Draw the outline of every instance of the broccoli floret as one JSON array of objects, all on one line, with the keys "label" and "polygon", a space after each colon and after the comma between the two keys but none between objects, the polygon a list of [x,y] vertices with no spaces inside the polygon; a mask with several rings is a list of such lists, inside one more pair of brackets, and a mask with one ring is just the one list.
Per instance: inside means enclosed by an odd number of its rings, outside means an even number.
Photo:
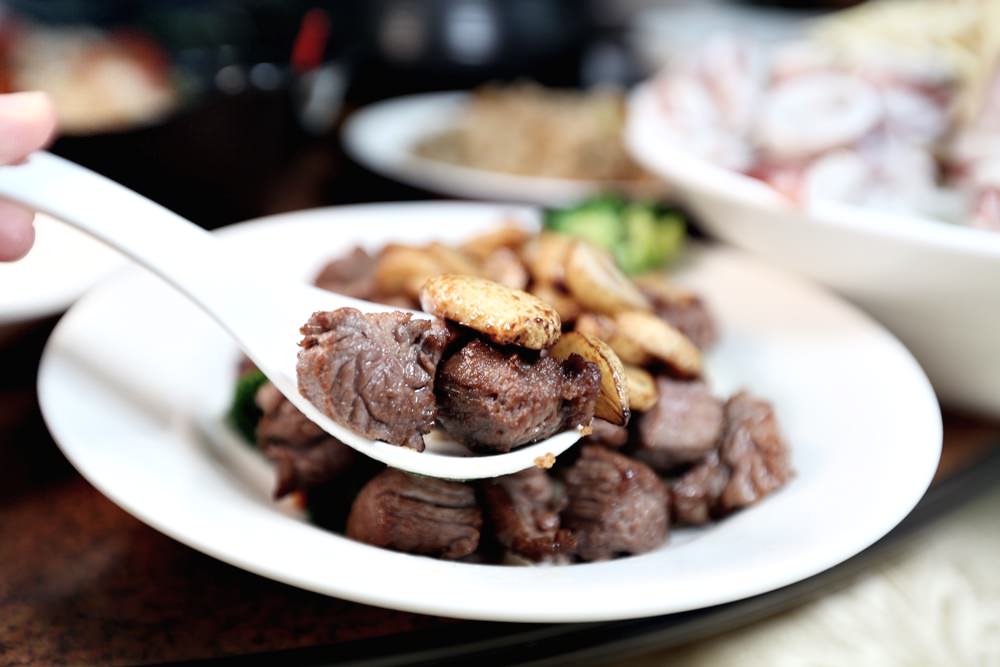
[{"label": "broccoli floret", "polygon": [[546,211],[544,227],[548,230],[580,237],[610,250],[624,271],[631,274],[640,273],[657,268],[673,259],[682,247],[685,231],[683,219],[677,214],[657,205],[641,202],[627,202],[617,196],[601,196],[572,207]]},{"label": "broccoli floret", "polygon": [[229,419],[238,432],[251,444],[256,444],[256,427],[263,413],[255,402],[255,397],[258,390],[267,380],[266,376],[256,368],[242,374],[238,379],[235,386],[233,401],[229,413]]},{"label": "broccoli floret", "polygon": [[658,268],[674,259],[682,248],[685,232],[684,220],[678,215],[656,206],[642,203],[633,203],[625,208],[622,219],[626,240],[620,247],[616,255],[624,271],[630,274],[638,274]]},{"label": "broccoli floret", "polygon": [[579,237],[603,247],[612,248],[621,243],[623,231],[618,221],[625,202],[620,199],[612,196],[603,196],[587,200],[576,206],[558,209],[552,209],[546,212],[544,225],[547,230]]}]

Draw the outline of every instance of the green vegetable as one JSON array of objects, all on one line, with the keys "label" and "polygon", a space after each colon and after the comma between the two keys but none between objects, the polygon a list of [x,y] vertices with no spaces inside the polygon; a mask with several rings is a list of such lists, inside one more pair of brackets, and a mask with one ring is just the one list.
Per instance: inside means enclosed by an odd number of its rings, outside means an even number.
[{"label": "green vegetable", "polygon": [[550,230],[583,238],[597,245],[612,248],[623,242],[623,229],[620,223],[620,217],[625,202],[619,198],[611,196],[603,196],[587,200],[573,207],[548,210],[545,216],[545,227]]},{"label": "green vegetable", "polygon": [[622,217],[625,230],[626,242],[619,247],[616,255],[627,273],[640,273],[658,268],[675,258],[681,251],[685,235],[685,228],[683,220],[679,215],[651,205],[639,203],[628,204],[623,212]]},{"label": "green vegetable", "polygon": [[659,205],[643,202],[630,202],[616,196],[600,196],[571,207],[546,211],[544,225],[547,230],[583,238],[612,252],[624,272],[631,274],[637,274],[658,268],[674,259],[681,250],[685,234],[684,222],[680,215]]},{"label": "green vegetable", "polygon": [[255,368],[242,374],[238,379],[235,387],[233,401],[229,413],[229,419],[238,432],[251,444],[256,444],[256,428],[262,413],[255,401],[255,397],[258,390],[267,380],[264,374]]}]

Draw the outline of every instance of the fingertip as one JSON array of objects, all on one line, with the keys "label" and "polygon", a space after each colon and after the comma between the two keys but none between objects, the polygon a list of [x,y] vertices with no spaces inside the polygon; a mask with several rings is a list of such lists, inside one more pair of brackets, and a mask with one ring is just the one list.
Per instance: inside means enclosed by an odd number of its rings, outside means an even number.
[{"label": "fingertip", "polygon": [[39,142],[35,149],[47,147],[51,143],[55,136],[58,124],[58,120],[54,104],[49,94],[42,91],[30,91],[23,94],[31,97],[32,101],[30,102],[36,109],[37,118],[36,122],[38,126],[40,143]]},{"label": "fingertip", "polygon": [[33,213],[20,207],[7,202],[0,202],[0,261],[8,262],[18,260],[25,256],[32,246],[35,238],[35,230],[33,224]]},{"label": "fingertip", "polygon": [[0,163],[7,164],[17,163],[23,160],[32,152],[47,145],[52,139],[55,133],[57,122],[56,113],[52,101],[46,93],[34,91],[0,95]]}]

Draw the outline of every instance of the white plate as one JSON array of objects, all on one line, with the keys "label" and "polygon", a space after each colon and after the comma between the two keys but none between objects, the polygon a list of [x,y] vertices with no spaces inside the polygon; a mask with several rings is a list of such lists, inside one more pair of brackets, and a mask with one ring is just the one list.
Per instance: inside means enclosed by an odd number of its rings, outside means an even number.
[{"label": "white plate", "polygon": [[[702,291],[720,316],[721,340],[708,359],[713,384],[720,393],[746,387],[772,400],[791,445],[796,475],[781,492],[711,528],[675,532],[670,544],[650,554],[608,562],[562,567],[507,567],[453,563],[397,553],[356,543],[308,524],[291,509],[270,502],[271,476],[255,452],[217,436],[231,394],[237,350],[215,324],[156,280],[136,270],[115,278],[86,296],[63,318],[49,341],[40,369],[39,396],[48,426],[70,461],[104,494],[143,521],[186,544],[243,569],[311,590],[376,605],[456,617],[518,621],[599,621],[690,610],[766,592],[813,575],[859,552],[890,530],[910,511],[927,487],[939,457],[942,433],[939,411],[927,380],[911,356],[892,336],[858,311],[819,289],[764,266],[735,250],[696,247],[680,279]],[[457,239],[492,226],[510,210],[488,205],[428,203],[353,207],[302,212],[237,226],[221,233],[226,242],[246,255],[247,266],[272,267],[276,273],[307,278],[327,259],[359,241],[372,248],[391,240]]]},{"label": "white plate", "polygon": [[423,140],[454,127],[469,99],[469,93],[451,92],[406,96],[377,103],[357,111],[348,118],[342,131],[342,141],[349,154],[357,161],[373,171],[398,181],[445,195],[465,198],[526,203],[547,206],[572,204],[588,196],[601,193],[614,185],[591,181],[523,176],[466,167],[421,157],[414,153],[414,148]]},{"label": "white plate", "polygon": [[34,320],[63,311],[86,290],[124,261],[114,251],[75,229],[39,213],[35,220],[36,241],[32,251],[18,262],[0,263],[0,327]]},{"label": "white plate", "polygon": [[630,98],[625,141],[634,158],[654,173],[661,175],[697,215],[701,226],[713,235],[759,254],[774,263],[807,276],[839,291],[879,319],[900,337],[925,368],[943,402],[965,409],[1000,417],[1000,234],[926,219],[875,212],[855,206],[826,202],[807,209],[796,207],[763,182],[712,164],[682,150],[663,121],[654,95],[648,85],[639,87]]}]

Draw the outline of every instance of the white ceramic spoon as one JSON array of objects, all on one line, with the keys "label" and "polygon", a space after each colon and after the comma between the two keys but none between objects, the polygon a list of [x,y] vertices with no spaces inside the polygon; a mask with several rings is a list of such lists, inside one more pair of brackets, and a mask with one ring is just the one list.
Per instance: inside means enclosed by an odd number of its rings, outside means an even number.
[{"label": "white ceramic spoon", "polygon": [[[166,281],[206,311],[233,336],[246,353],[284,395],[311,420],[352,448],[387,465],[422,475],[453,479],[471,479],[501,476],[533,466],[537,457],[560,454],[580,438],[579,429],[562,432],[544,441],[504,454],[481,456],[437,438],[427,437],[427,449],[421,453],[395,445],[366,439],[329,419],[298,393],[295,369],[300,327],[314,311],[350,306],[366,312],[394,310],[382,305],[341,296],[303,284],[278,280],[266,275],[252,274],[233,258],[212,235],[178,215],[128,189],[85,168],[44,152],[37,152],[22,165],[0,167],[0,196],[49,214],[75,226],[114,247]],[[122,326],[137,327],[127,313],[122,313]],[[142,326],[155,327],[157,322],[143,322]]]}]

